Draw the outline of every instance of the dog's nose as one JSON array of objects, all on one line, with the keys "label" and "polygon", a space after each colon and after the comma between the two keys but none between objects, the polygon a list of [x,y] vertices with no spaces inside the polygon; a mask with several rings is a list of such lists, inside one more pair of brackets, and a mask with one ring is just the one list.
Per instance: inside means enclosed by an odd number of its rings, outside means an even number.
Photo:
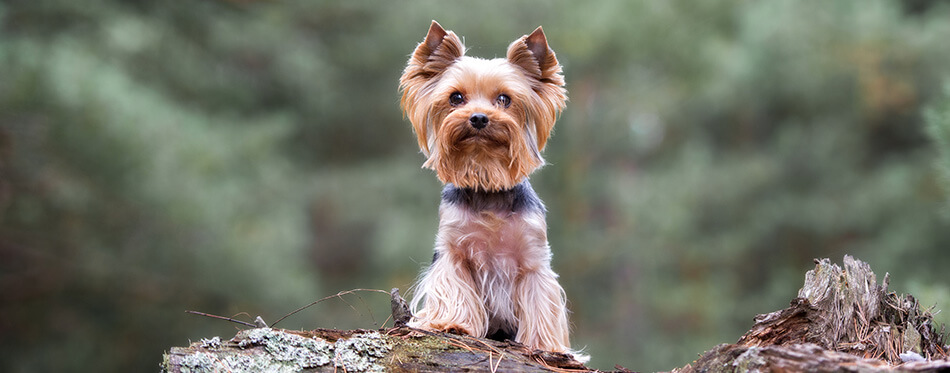
[{"label": "dog's nose", "polygon": [[477,129],[481,129],[487,126],[489,120],[487,116],[483,113],[475,113],[470,116],[469,121],[472,126]]}]

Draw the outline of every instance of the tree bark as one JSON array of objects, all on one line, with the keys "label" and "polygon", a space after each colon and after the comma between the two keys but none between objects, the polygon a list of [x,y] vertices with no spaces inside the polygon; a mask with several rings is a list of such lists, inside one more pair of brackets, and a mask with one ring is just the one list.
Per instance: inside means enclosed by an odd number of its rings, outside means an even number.
[{"label": "tree bark", "polygon": [[[842,268],[826,259],[816,260],[816,268],[807,272],[805,283],[788,308],[755,317],[755,324],[737,343],[719,345],[701,355],[698,360],[673,372],[813,371],[869,372],[895,371],[914,372],[950,371],[950,362],[944,341],[945,331],[934,327],[932,316],[910,295],[899,296],[887,291],[888,275],[880,286],[867,263],[845,256]],[[265,328],[243,330],[230,340],[204,339],[187,347],[173,347],[165,356],[162,366],[165,372],[242,372],[271,371],[275,372],[362,371],[460,371],[483,372],[512,371],[591,371],[568,355],[529,349],[521,344],[412,329],[403,325],[410,314],[395,289],[392,294],[393,312],[397,327],[380,330],[329,330],[295,331]]]}]

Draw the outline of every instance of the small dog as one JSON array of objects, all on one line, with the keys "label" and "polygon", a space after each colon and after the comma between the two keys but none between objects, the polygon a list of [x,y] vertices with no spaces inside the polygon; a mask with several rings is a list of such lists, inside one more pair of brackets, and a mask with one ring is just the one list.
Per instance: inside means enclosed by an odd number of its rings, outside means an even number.
[{"label": "small dog", "polygon": [[545,208],[527,180],[529,174],[544,164],[541,152],[567,99],[561,68],[540,27],[510,44],[506,57],[488,60],[464,56],[465,48],[459,37],[433,21],[426,37],[415,49],[400,80],[402,110],[411,122],[422,151],[427,158],[424,167],[433,169],[444,185],[439,213],[440,219],[433,262],[416,285],[412,305],[415,314],[409,326],[503,340],[512,339],[533,348],[574,354],[581,359],[586,358],[570,350],[566,297],[550,264],[552,255],[546,236]]}]

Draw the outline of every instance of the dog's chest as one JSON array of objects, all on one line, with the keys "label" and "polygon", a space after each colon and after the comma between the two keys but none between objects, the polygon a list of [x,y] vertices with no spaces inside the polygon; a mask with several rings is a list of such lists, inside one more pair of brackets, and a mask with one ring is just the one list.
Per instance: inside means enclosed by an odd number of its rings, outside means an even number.
[{"label": "dog's chest", "polygon": [[515,277],[522,271],[536,269],[550,255],[547,244],[544,207],[528,183],[524,182],[510,191],[489,193],[472,191],[448,186],[443,192],[443,202],[440,207],[440,224],[437,243],[447,254],[465,262],[475,272],[483,276]]},{"label": "dog's chest", "polygon": [[536,213],[526,212],[486,211],[466,211],[455,206],[449,206],[442,209],[442,217],[440,233],[452,255],[468,261],[475,271],[499,272],[516,273],[519,268],[531,261],[531,256],[546,247],[546,235],[543,217]]}]

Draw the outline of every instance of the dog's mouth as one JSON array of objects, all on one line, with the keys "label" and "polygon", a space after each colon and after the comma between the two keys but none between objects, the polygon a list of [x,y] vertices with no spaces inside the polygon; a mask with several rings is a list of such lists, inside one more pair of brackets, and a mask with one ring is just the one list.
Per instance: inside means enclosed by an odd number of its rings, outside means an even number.
[{"label": "dog's mouth", "polygon": [[459,136],[456,142],[460,144],[482,145],[491,146],[507,146],[507,142],[502,137],[485,130],[470,130],[472,131],[467,131]]}]

